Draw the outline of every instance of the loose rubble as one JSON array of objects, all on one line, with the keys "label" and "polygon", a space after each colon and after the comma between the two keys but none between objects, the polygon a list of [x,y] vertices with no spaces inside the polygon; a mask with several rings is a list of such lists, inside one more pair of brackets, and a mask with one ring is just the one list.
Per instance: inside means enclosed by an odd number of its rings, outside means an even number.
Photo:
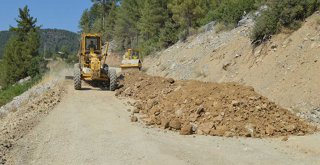
[{"label": "loose rubble", "polygon": [[179,81],[158,77],[153,77],[140,73],[125,73],[119,83],[121,88],[117,90],[116,96],[121,97],[129,97],[136,100],[134,113],[139,113],[145,117],[139,119],[149,125],[153,125],[165,129],[180,131],[180,135],[187,135],[194,134],[231,137],[236,136],[261,138],[262,137],[274,137],[293,135],[302,135],[314,133],[318,129],[287,110],[278,106],[273,102],[255,92],[253,88],[239,85],[232,83],[223,83],[223,84],[194,81]]},{"label": "loose rubble", "polygon": [[14,98],[14,100],[0,108],[0,164],[5,164],[6,160],[5,156],[15,144],[16,141],[20,139],[30,130],[45,116],[60,102],[61,96],[63,90],[61,86],[59,85],[58,80],[54,80],[47,83],[39,84],[29,90],[21,95]]}]

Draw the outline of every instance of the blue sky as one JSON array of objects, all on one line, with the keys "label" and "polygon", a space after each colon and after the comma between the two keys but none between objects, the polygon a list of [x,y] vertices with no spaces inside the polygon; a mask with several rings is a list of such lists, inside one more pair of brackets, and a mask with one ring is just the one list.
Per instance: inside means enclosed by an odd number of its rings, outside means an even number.
[{"label": "blue sky", "polygon": [[78,27],[78,23],[82,13],[84,9],[88,8],[92,5],[90,0],[1,0],[0,7],[0,30],[8,30],[10,26],[16,26],[15,18],[19,17],[18,16],[18,8],[23,8],[26,4],[29,7],[31,16],[38,18],[38,25],[42,25],[42,28],[52,28],[63,29],[75,32],[79,31]]}]

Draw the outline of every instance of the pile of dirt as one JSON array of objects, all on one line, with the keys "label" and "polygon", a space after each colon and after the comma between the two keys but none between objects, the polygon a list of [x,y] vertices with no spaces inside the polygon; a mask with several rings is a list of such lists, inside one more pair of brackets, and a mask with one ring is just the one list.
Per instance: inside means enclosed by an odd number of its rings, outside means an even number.
[{"label": "pile of dirt", "polygon": [[287,110],[278,106],[273,102],[271,102],[266,98],[256,93],[253,88],[239,85],[232,83],[210,83],[195,81],[176,81],[170,78],[168,79],[160,77],[152,77],[142,73],[124,73],[120,80],[120,89],[117,90],[116,96],[121,97],[129,97],[138,101],[134,103],[135,109],[132,113],[141,113],[141,119],[148,125],[154,125],[166,129],[176,130],[185,135],[194,134],[231,137],[233,136],[256,137],[286,136],[289,135],[303,135],[313,133],[317,128],[310,125]]},{"label": "pile of dirt", "polygon": [[320,58],[319,54],[320,48],[320,23],[318,20],[320,16],[319,11],[306,20],[298,31],[287,33],[281,33],[272,37],[273,38],[257,47],[253,47],[250,38],[247,34],[250,34],[254,24],[251,23],[240,26],[230,31],[226,31],[218,33],[211,31],[189,37],[185,42],[179,42],[167,49],[149,56],[144,61],[143,66],[148,75],[167,77],[184,80],[188,79],[213,82],[235,82],[245,85],[254,87],[257,93],[267,97],[281,106],[296,112],[303,112],[305,118],[314,122],[320,123],[320,116],[316,110],[320,109],[319,89],[320,76],[314,76],[319,74],[320,70]]}]

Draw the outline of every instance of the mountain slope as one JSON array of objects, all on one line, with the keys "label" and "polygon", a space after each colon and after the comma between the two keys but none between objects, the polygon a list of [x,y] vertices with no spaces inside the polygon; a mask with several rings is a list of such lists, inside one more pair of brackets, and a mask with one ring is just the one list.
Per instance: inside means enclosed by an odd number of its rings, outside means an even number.
[{"label": "mountain slope", "polygon": [[[56,29],[41,29],[40,33],[41,35],[41,45],[39,51],[40,53],[44,53],[48,56],[49,56],[53,53],[55,53],[63,48],[70,52],[75,52],[78,50],[79,44],[79,34],[75,33],[69,31]],[[2,57],[6,42],[8,41],[10,37],[13,33],[8,31],[0,31],[0,58]]]}]

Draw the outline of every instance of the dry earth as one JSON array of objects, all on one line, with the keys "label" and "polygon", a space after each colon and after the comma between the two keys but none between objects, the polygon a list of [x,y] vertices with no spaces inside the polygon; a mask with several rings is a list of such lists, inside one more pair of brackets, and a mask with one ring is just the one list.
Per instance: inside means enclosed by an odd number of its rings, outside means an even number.
[{"label": "dry earth", "polygon": [[275,36],[268,42],[256,48],[251,47],[251,42],[248,36],[252,27],[253,23],[249,23],[239,27],[231,31],[218,33],[211,31],[191,37],[184,43],[178,43],[167,49],[154,55],[153,57],[148,57],[144,62],[144,69],[151,75],[166,77],[171,77],[177,79],[191,79],[214,82],[235,82],[253,87],[260,94],[267,97],[281,106],[296,112],[304,112],[308,114],[307,118],[313,121],[320,123],[320,101],[319,96],[320,90],[319,85],[320,79],[319,75],[320,71],[320,58],[319,54],[320,50],[320,25],[318,20],[320,16],[318,12],[306,20],[300,29],[292,33],[284,33]]},{"label": "dry earth", "polygon": [[[17,107],[0,110],[3,116],[0,120],[0,164],[77,164],[165,164],[245,164],[265,164],[316,165],[320,164],[320,134],[314,132],[315,127],[294,115],[293,112],[301,112],[302,117],[320,123],[319,76],[314,76],[319,73],[320,26],[316,20],[319,14],[315,14],[306,21],[302,28],[293,33],[274,36],[269,42],[254,49],[251,47],[248,35],[252,26],[252,22],[230,31],[217,34],[213,31],[189,38],[187,43],[179,43],[161,53],[156,57],[149,57],[144,63],[148,74],[179,79],[193,79],[211,82],[237,82],[217,84],[193,81],[179,81],[133,74],[122,77],[123,87],[116,93],[86,86],[82,91],[75,91],[71,80],[58,79],[58,83],[40,94],[34,95],[22,103]],[[154,124],[173,130],[181,130],[181,134],[206,134],[218,136],[207,136],[200,135],[182,136],[175,132],[156,128]],[[70,77],[70,72],[59,71],[51,74],[55,77]],[[132,97],[137,100],[119,99],[114,95]],[[53,78],[46,78],[43,83],[53,83]],[[52,68],[65,68],[54,63]],[[135,116],[138,111],[141,115],[139,119]],[[219,136],[237,136],[232,138],[220,137]],[[257,137],[261,138],[244,138],[244,136]],[[243,86],[237,84],[243,84],[254,88]],[[40,88],[47,86],[40,84]],[[24,96],[18,99],[25,100]]]},{"label": "dry earth", "polygon": [[225,136],[230,137],[235,136],[258,137],[274,136],[303,135],[313,133],[317,128],[312,126],[289,111],[276,105],[274,102],[270,102],[267,98],[263,97],[255,92],[253,88],[235,84],[236,83],[225,83],[221,84],[215,83],[207,83],[196,81],[176,81],[173,79],[167,79],[159,77],[154,77],[139,73],[132,72],[123,74],[120,87],[116,94],[117,96],[130,97],[138,101],[134,104],[136,108],[132,113],[139,113],[143,115],[142,119],[149,125],[155,125],[159,127],[171,129],[180,131],[180,134],[186,135],[194,133],[202,135]]},{"label": "dry earth", "polygon": [[301,137],[289,137],[289,140],[285,142],[280,139],[265,139],[231,138],[204,136],[182,136],[176,133],[163,131],[162,129],[150,128],[138,123],[131,123],[127,109],[132,109],[133,107],[126,105],[127,100],[120,100],[115,97],[113,92],[87,87],[81,91],[74,91],[72,81],[68,81],[65,85],[66,93],[59,104],[33,129],[28,134],[18,141],[11,152],[7,155],[8,160],[7,164],[57,165],[62,164],[76,165],[87,164],[129,164],[172,164],[182,165],[187,164],[193,165],[204,164],[246,164],[256,164],[267,165],[271,164],[280,165],[286,164],[295,165],[305,164],[314,165],[318,165],[320,162],[318,155],[320,154],[319,143],[320,138],[319,134]]}]

